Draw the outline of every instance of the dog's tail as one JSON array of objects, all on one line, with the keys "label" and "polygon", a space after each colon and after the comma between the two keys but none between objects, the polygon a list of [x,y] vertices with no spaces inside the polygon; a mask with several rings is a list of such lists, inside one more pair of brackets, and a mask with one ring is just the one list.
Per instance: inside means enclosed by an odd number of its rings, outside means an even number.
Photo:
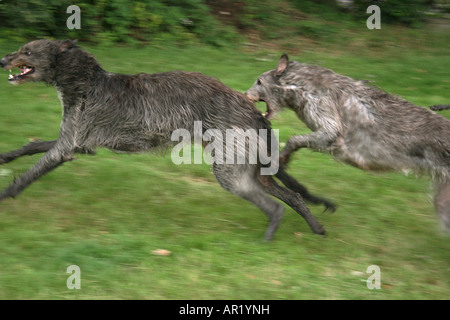
[{"label": "dog's tail", "polygon": [[438,111],[450,109],[450,104],[446,104],[448,105],[434,105],[429,107],[430,109],[434,111]]}]

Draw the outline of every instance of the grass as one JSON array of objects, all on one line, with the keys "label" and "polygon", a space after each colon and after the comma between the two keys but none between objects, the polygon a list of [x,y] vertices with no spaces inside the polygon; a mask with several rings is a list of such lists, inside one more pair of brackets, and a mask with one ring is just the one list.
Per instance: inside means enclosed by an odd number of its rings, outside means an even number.
[{"label": "grass", "polygon": [[[291,209],[286,209],[284,220],[271,243],[261,242],[267,219],[257,208],[221,189],[207,165],[175,166],[168,155],[140,154],[123,156],[101,148],[95,157],[82,155],[34,183],[17,198],[0,202],[0,299],[450,299],[449,236],[440,232],[431,201],[430,180],[395,173],[380,175],[369,174],[336,162],[326,155],[303,150],[295,155],[289,171],[316,193],[334,200],[340,206],[335,214],[322,213],[323,207],[309,207],[329,232],[327,237],[314,235],[303,220]],[[447,103],[450,73],[448,40],[439,47],[396,46],[383,43],[373,49],[373,42],[352,45],[360,50],[315,45],[293,54],[290,59],[320,64],[356,78],[372,80],[382,88],[423,106]],[[108,71],[128,73],[165,71],[178,69],[198,71],[214,76],[237,90],[247,90],[259,74],[275,66],[281,52],[257,48],[253,52],[205,47],[148,47],[142,48],[118,47],[113,48],[89,47]],[[4,152],[20,147],[31,138],[54,139],[58,133],[61,111],[55,90],[42,84],[28,84],[12,88],[7,82],[7,73],[3,73],[0,85],[0,150]],[[293,134],[309,132],[291,111],[284,111],[272,124],[279,130],[281,143]],[[24,172],[40,158],[36,155],[17,160],[0,168],[0,187],[5,188],[14,177]],[[381,290],[368,290],[365,282],[369,276],[366,271],[371,264],[381,268]],[[81,270],[81,290],[68,290],[66,268],[77,264]],[[16,49],[20,45],[2,42],[0,48],[1,55]],[[170,257],[151,254],[156,248],[171,251]]]}]

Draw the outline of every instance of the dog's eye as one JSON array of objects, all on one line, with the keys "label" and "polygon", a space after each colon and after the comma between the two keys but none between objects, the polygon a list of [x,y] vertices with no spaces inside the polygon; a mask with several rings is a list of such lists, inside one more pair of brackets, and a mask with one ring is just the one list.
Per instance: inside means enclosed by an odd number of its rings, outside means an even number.
[{"label": "dog's eye", "polygon": [[261,81],[258,79],[257,81],[257,85],[261,85]]},{"label": "dog's eye", "polygon": [[27,51],[24,53],[28,56],[32,55],[31,54],[31,51]]}]

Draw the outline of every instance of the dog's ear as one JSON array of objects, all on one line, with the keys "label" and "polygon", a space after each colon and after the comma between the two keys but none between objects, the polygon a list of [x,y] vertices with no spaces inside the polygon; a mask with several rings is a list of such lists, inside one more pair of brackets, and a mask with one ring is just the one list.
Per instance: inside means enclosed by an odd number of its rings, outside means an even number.
[{"label": "dog's ear", "polygon": [[275,75],[277,76],[281,76],[287,69],[289,64],[289,59],[287,54],[285,52],[281,57],[278,63],[277,67],[275,71]]},{"label": "dog's ear", "polygon": [[60,53],[65,52],[71,49],[76,47],[77,40],[66,40],[62,41],[58,49]]}]

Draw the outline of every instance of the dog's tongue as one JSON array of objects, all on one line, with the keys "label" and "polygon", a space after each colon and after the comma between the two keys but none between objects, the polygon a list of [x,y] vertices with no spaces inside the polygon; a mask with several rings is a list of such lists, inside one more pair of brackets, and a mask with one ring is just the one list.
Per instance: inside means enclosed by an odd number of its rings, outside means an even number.
[{"label": "dog's tongue", "polygon": [[20,68],[19,66],[20,72],[21,70],[21,74],[19,75],[22,75],[31,71],[33,69],[28,67],[24,66],[26,67]]}]

